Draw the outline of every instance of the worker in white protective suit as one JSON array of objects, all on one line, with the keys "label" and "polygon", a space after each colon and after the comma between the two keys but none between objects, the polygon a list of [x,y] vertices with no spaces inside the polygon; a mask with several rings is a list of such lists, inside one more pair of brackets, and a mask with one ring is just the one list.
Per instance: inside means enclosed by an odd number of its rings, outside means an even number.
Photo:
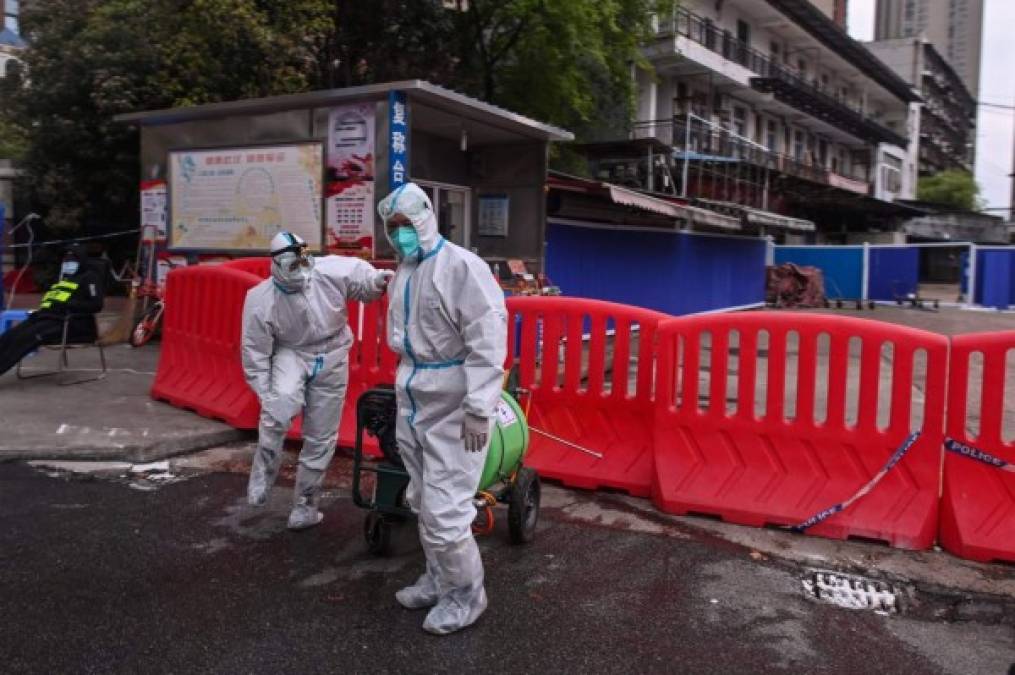
[{"label": "worker in white protective suit", "polygon": [[389,346],[401,356],[396,378],[398,447],[410,477],[406,498],[418,521],[420,538],[426,559],[426,570],[414,584],[395,593],[397,601],[407,609],[431,608],[422,627],[433,634],[446,634],[473,624],[487,606],[481,557],[471,530],[477,512],[473,502],[484,465],[495,407],[500,396],[506,355],[506,312],[504,296],[486,264],[478,256],[440,237],[430,198],[417,185],[408,182],[386,197],[377,207],[400,262],[390,290],[387,336]]},{"label": "worker in white protective suit", "polygon": [[323,477],[333,455],[348,381],[348,353],[354,338],[347,324],[347,299],[369,302],[379,299],[394,273],[389,270],[379,271],[361,259],[331,255],[316,260],[308,254],[306,242],[296,235],[282,231],[271,240],[271,276],[247,292],[242,319],[242,361],[247,381],[261,402],[258,446],[254,457],[248,485],[248,503],[262,506],[278,474],[283,444],[293,418],[303,412],[303,445],[300,453],[294,492],[294,504],[287,524],[295,531],[316,525],[323,519],[317,500]]}]

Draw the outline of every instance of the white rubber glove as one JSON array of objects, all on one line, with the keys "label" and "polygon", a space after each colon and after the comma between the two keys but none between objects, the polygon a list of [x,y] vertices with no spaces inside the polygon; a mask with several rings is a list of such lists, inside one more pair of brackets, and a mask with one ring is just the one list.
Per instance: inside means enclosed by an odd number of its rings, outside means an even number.
[{"label": "white rubber glove", "polygon": [[485,449],[488,441],[490,425],[488,419],[474,415],[470,413],[465,413],[462,428],[461,437],[464,442],[466,452],[479,452]]},{"label": "white rubber glove", "polygon": [[378,270],[378,271],[374,278],[374,284],[377,290],[385,290],[395,274],[395,272],[391,270]]}]

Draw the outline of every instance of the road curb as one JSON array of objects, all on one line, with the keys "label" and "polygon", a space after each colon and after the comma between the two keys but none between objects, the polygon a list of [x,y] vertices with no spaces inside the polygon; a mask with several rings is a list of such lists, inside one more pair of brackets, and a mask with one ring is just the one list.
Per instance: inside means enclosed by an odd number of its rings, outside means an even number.
[{"label": "road curb", "polygon": [[203,450],[217,446],[244,440],[250,437],[251,432],[245,430],[229,429],[223,429],[169,439],[158,440],[150,443],[135,443],[119,445],[84,444],[53,448],[0,447],[0,462],[35,460],[120,461],[134,463],[145,463]]}]

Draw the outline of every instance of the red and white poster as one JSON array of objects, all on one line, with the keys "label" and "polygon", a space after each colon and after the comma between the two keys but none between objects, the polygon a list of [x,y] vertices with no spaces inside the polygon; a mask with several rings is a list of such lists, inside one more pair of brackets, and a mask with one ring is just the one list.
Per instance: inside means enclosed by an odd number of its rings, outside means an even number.
[{"label": "red and white poster", "polygon": [[167,196],[167,188],[165,180],[142,181],[140,186],[141,236],[142,243],[164,243],[167,238],[167,218],[166,214]]},{"label": "red and white poster", "polygon": [[369,259],[374,257],[374,161],[375,103],[365,102],[345,105],[333,108],[330,114],[326,164],[325,198],[326,208],[327,248],[329,252],[356,256]]}]

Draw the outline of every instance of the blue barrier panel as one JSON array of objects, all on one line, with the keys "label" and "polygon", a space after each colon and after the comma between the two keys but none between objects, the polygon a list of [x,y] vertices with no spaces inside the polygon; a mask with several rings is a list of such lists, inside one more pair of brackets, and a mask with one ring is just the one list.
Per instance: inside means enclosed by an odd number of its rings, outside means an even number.
[{"label": "blue barrier panel", "polygon": [[968,292],[969,262],[969,254],[968,249],[965,249],[960,252],[960,293],[964,298]]},{"label": "blue barrier panel", "polygon": [[868,288],[868,297],[873,300],[893,300],[911,293],[917,293],[919,282],[919,249],[915,247],[870,247],[870,264]]},{"label": "blue barrier panel", "polygon": [[672,287],[676,292],[668,309],[652,307],[676,315],[707,311],[729,307],[737,307],[764,302],[765,286],[765,263],[767,243],[763,240],[740,237],[699,236],[691,234],[681,234],[682,246],[678,272],[679,276]]},{"label": "blue barrier panel", "polygon": [[760,303],[764,301],[765,240],[737,237],[716,237],[687,234],[584,227],[549,222],[547,233],[546,267],[549,276],[565,295],[592,298],[648,308],[676,315]]},{"label": "blue barrier panel", "polygon": [[977,276],[982,282],[979,286],[980,291],[978,295],[983,306],[1004,309],[1015,303],[1013,296],[1015,277],[1015,252],[999,250],[988,250],[980,252],[978,259],[980,271]]},{"label": "blue barrier panel", "polygon": [[774,260],[775,264],[791,263],[801,266],[812,266],[821,269],[823,274],[826,296],[831,299],[860,299],[862,294],[863,248],[858,246],[776,246]]},{"label": "blue barrier panel", "polygon": [[5,226],[6,210],[4,203],[0,203],[0,312],[3,311],[5,304],[5,292],[3,280],[4,271],[3,268],[3,242]]}]

